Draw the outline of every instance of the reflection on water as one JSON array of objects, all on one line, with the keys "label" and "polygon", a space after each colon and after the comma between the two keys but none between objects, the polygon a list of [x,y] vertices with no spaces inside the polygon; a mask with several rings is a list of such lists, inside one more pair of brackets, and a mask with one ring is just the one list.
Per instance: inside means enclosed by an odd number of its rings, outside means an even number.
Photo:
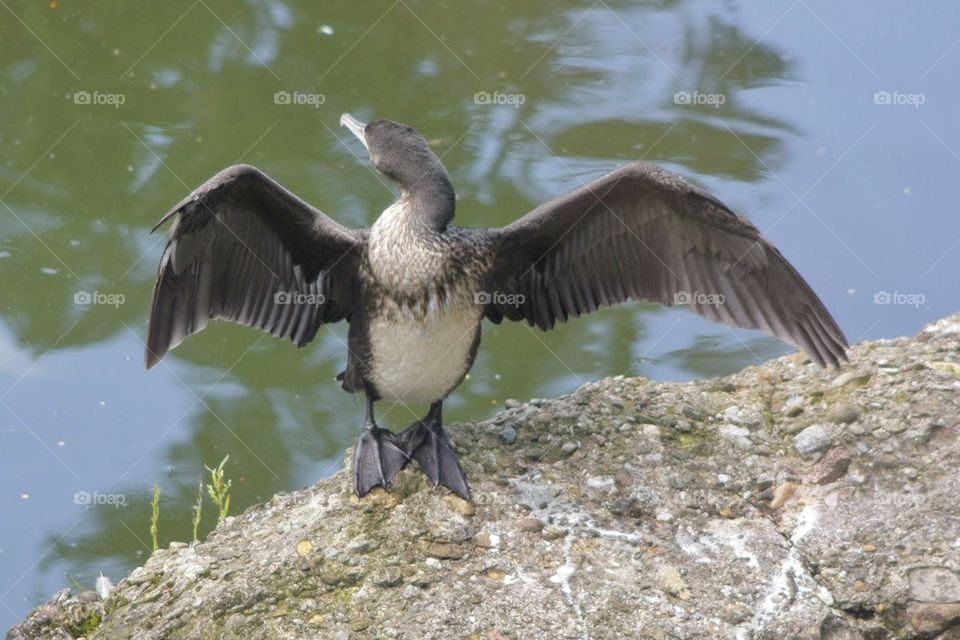
[{"label": "reflection on water", "polygon": [[[187,540],[199,473],[228,454],[237,510],[337,470],[360,425],[362,406],[332,382],[345,360],[345,327],[323,328],[311,346],[301,351],[242,327],[217,325],[186,343],[148,375],[141,366],[144,325],[163,234],[147,233],[166,209],[215,172],[234,162],[251,162],[346,225],[368,226],[393,197],[369,170],[359,148],[336,124],[341,112],[400,120],[417,126],[439,151],[459,190],[458,221],[466,225],[504,225],[542,201],[637,157],[660,163],[708,187],[765,228],[783,225],[772,236],[823,296],[851,337],[903,333],[918,317],[871,326],[876,308],[847,306],[847,288],[877,288],[877,254],[845,229],[836,243],[814,219],[782,216],[793,200],[779,191],[780,174],[809,183],[853,141],[865,116],[851,117],[857,131],[812,154],[803,138],[818,127],[778,91],[812,85],[810,64],[823,32],[795,37],[789,27],[764,33],[776,18],[735,2],[581,5],[570,2],[483,3],[483,20],[429,2],[344,4],[250,1],[243,3],[26,4],[0,21],[0,148],[0,278],[0,454],[5,524],[0,535],[0,599],[17,616],[62,584],[66,572],[89,586],[101,569],[117,580],[147,553],[150,486],[162,485],[161,541]],[[674,379],[721,375],[789,351],[782,343],[650,306],[630,304],[542,335],[522,326],[484,326],[484,346],[470,378],[449,400],[450,419],[481,420],[507,397],[543,397],[568,392],[584,381],[624,373]],[[76,491],[121,493],[129,506],[119,508],[75,504]],[[423,411],[399,407],[386,414],[384,423],[402,428]],[[277,92],[320,95],[309,104],[278,104]],[[825,180],[821,188],[838,204],[849,190]],[[81,293],[110,295],[117,304],[83,304]],[[502,104],[478,104],[477,92],[514,97]],[[951,310],[943,298],[922,312],[931,318]],[[828,74],[825,92],[847,79]]]}]

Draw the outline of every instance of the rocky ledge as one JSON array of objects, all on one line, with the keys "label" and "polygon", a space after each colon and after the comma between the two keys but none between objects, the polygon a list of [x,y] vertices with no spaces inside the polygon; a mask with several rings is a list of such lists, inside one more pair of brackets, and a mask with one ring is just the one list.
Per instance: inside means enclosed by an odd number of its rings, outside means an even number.
[{"label": "rocky ledge", "polygon": [[859,344],[851,352],[851,363],[839,370],[818,370],[797,353],[722,379],[680,384],[620,377],[587,384],[566,398],[508,404],[506,410],[489,421],[450,427],[476,495],[473,504],[426,485],[419,471],[402,473],[395,487],[357,500],[344,471],[307,489],[281,495],[228,520],[200,545],[171,544],[121,581],[105,601],[93,593],[60,592],[7,634],[9,640],[74,637],[159,639],[268,638],[843,638],[960,638],[960,314],[931,325],[915,337]]}]

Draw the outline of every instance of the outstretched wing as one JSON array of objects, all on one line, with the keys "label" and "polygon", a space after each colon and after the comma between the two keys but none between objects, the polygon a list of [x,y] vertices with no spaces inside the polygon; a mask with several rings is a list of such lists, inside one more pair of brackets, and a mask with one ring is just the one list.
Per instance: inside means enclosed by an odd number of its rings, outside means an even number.
[{"label": "outstretched wing", "polygon": [[761,330],[802,348],[818,365],[835,364],[846,357],[847,342],[839,327],[811,288],[771,243],[747,220],[735,214],[714,197],[653,164],[629,164],[566,195],[542,205],[507,227],[498,230],[499,247],[488,287],[497,294],[485,310],[490,320],[524,320],[545,330],[554,324],[631,298],[670,306],[684,304],[700,315],[722,323]]},{"label": "outstretched wing", "polygon": [[166,247],[161,259],[151,307],[146,353],[146,367],[150,368],[188,336],[203,329],[209,320],[222,318],[270,332],[302,346],[311,340],[321,324],[349,318],[351,293],[355,289],[359,250],[365,241],[364,233],[345,228],[283,188],[253,166],[239,165],[221,171],[172,209],[157,226],[174,217]]}]

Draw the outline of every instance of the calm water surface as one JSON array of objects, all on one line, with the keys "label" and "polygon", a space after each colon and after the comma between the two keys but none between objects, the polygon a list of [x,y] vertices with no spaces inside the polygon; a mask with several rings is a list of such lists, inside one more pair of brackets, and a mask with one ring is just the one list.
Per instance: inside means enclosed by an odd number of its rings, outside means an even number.
[{"label": "calm water surface", "polygon": [[[851,2],[627,1],[343,2],[205,0],[201,2],[9,2],[0,7],[0,600],[0,619],[10,624],[72,578],[89,587],[101,570],[117,581],[148,554],[149,495],[154,482],[163,488],[160,543],[190,539],[191,508],[201,470],[229,454],[235,511],[337,471],[362,422],[362,404],[332,382],[345,363],[345,326],[326,327],[304,351],[239,326],[216,325],[189,341],[148,374],[141,361],[152,280],[164,237],[148,230],[171,205],[215,172],[238,161],[254,164],[347,226],[368,226],[394,197],[366,164],[361,147],[336,123],[345,110],[364,120],[385,117],[413,124],[431,140],[458,186],[458,223],[502,226],[539,203],[629,160],[645,158],[685,175],[752,219],[799,269],[830,308],[852,341],[905,335],[959,307],[960,223],[953,194],[960,171],[960,128],[957,124],[960,13],[953,3]],[[676,380],[722,375],[791,351],[788,346],[753,332],[728,330],[681,311],[634,304],[596,314],[544,335],[522,326],[485,326],[482,350],[469,379],[449,398],[449,420],[478,420],[493,414],[505,398],[553,397],[592,379],[624,373]],[[423,409],[397,407],[383,416],[382,423],[403,428]]]}]

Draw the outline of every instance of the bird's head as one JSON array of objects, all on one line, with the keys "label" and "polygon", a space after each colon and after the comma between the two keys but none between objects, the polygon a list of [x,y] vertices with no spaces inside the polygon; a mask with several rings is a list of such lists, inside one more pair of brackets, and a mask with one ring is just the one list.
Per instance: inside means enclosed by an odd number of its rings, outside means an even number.
[{"label": "bird's head", "polygon": [[397,186],[405,196],[417,196],[428,195],[452,207],[453,201],[453,190],[449,175],[422,135],[411,126],[388,120],[378,120],[364,124],[348,114],[343,114],[339,123],[355,135],[366,149],[373,167]]}]

